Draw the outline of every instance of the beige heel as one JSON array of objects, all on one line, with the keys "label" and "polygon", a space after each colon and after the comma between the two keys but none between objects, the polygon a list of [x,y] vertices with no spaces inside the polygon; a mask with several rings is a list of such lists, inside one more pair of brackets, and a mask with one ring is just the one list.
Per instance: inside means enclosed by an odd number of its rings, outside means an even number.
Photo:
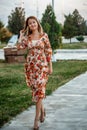
[{"label": "beige heel", "polygon": [[34,130],[39,130],[39,127],[35,128],[32,129]]},{"label": "beige heel", "polygon": [[[34,126],[33,130],[39,130],[39,126],[35,127]],[[39,120],[40,119],[36,119],[34,120],[38,122]]]},{"label": "beige heel", "polygon": [[[46,113],[45,108],[44,110],[44,114],[41,110],[40,122],[43,123],[45,119]],[[44,116],[43,117],[43,115],[44,115]]]}]

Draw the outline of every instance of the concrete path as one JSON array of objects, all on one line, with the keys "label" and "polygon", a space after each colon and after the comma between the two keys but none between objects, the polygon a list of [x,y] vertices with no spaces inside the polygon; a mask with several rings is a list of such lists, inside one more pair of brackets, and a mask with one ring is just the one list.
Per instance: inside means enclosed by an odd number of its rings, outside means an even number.
[{"label": "concrete path", "polygon": [[5,59],[4,54],[4,50],[2,49],[0,49],[0,59],[4,59],[3,60]]},{"label": "concrete path", "polygon": [[87,60],[87,49],[57,49],[59,50],[55,50],[56,54],[54,54],[54,59],[59,60]]},{"label": "concrete path", "polygon": [[[46,118],[44,123],[40,124],[40,130],[87,130],[87,72],[75,78],[69,82],[62,86],[54,92],[53,91],[52,95],[48,96],[47,97],[44,101],[45,106],[46,110]],[[12,121],[1,128],[0,130],[32,130],[33,123],[35,110],[35,106],[33,106],[31,107],[19,115],[15,117]]]},{"label": "concrete path", "polygon": [[[55,54],[54,55],[52,58],[53,61],[60,60],[87,60],[87,49],[59,49],[54,51],[57,53]],[[4,54],[4,53],[3,49],[0,49],[0,59],[5,59]]]}]

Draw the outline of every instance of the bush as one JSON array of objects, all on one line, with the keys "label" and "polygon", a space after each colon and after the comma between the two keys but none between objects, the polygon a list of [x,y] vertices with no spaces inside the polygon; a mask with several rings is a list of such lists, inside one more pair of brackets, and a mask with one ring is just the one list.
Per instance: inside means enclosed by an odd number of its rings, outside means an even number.
[{"label": "bush", "polygon": [[84,41],[84,37],[82,36],[77,36],[76,39],[81,42],[83,42]]},{"label": "bush", "polygon": [[3,28],[0,29],[0,40],[3,44],[3,42],[8,42],[8,41],[12,35],[11,31],[10,33],[8,29],[3,27]]}]

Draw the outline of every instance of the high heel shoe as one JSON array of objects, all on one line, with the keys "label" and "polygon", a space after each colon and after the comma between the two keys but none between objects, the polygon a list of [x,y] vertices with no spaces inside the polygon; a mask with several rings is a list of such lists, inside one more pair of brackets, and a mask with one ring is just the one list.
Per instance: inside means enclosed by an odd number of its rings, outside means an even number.
[{"label": "high heel shoe", "polygon": [[[39,126],[35,127],[34,126],[33,130],[39,130]],[[37,121],[38,122],[40,120],[36,119],[35,118],[35,123]]]},{"label": "high heel shoe", "polygon": [[34,130],[39,130],[39,127],[35,128],[32,129]]},{"label": "high heel shoe", "polygon": [[43,113],[41,110],[40,121],[42,123],[43,123],[45,119],[46,113],[45,108]]}]

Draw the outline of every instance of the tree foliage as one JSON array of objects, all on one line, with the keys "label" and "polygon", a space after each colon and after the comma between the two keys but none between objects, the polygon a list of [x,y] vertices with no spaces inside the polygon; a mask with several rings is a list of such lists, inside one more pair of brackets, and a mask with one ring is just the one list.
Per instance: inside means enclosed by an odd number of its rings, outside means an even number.
[{"label": "tree foliage", "polygon": [[74,32],[76,29],[73,24],[73,18],[71,14],[70,13],[67,17],[65,14],[66,21],[65,19],[64,25],[63,34],[65,37],[65,38],[69,39],[69,37],[71,41],[71,39],[74,35]]},{"label": "tree foliage", "polygon": [[86,26],[85,31],[85,35],[87,35],[87,19],[86,21]]},{"label": "tree foliage", "polygon": [[9,33],[9,31],[6,27],[5,28],[3,23],[4,22],[0,21],[0,40],[3,44],[3,42],[7,42],[12,35],[10,31]]},{"label": "tree foliage", "polygon": [[72,17],[73,15],[73,23],[75,27],[77,30],[75,35],[84,35],[85,33],[86,21],[84,19],[79,13],[77,9],[76,8],[73,12]]},{"label": "tree foliage", "polygon": [[84,35],[86,31],[85,27],[86,29],[86,23],[84,19],[79,13],[77,9],[75,9],[72,14],[66,15],[65,14],[65,18],[63,30],[63,36],[65,36],[65,38],[70,39],[70,43],[71,42],[71,38],[75,36]]},{"label": "tree foliage", "polygon": [[25,13],[24,9],[20,7],[16,7],[14,11],[12,9],[11,15],[8,16],[8,29],[14,34],[19,34],[19,31],[24,27],[25,17]]},{"label": "tree foliage", "polygon": [[44,13],[43,12],[43,16],[41,20],[41,24],[44,30],[48,35],[51,42],[51,45],[53,49],[55,49],[59,47],[59,44],[58,39],[60,35],[59,35],[61,31],[61,27],[57,21],[56,22],[56,17],[52,7],[51,5],[48,5]]},{"label": "tree foliage", "polygon": [[2,21],[0,21],[0,30],[3,26],[4,28],[4,25]]}]

